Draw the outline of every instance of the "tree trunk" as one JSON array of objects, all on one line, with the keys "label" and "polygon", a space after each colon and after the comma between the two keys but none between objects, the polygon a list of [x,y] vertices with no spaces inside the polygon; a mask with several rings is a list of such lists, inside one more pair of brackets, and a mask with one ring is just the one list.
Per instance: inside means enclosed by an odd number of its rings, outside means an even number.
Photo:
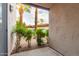
[{"label": "tree trunk", "polygon": [[32,47],[31,46],[31,40],[28,40],[28,48]]},{"label": "tree trunk", "polygon": [[18,34],[17,36],[16,45],[16,52],[18,52],[18,50],[20,47],[20,42],[21,38]]}]

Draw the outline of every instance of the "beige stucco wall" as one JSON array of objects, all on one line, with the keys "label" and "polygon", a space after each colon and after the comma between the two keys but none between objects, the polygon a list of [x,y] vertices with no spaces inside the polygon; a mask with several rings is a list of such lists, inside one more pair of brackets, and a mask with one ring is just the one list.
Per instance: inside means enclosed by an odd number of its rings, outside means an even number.
[{"label": "beige stucco wall", "polygon": [[[12,42],[13,44],[12,40],[13,41],[11,37],[11,35],[14,25],[15,27],[16,21],[16,4],[14,3],[9,3],[8,6],[8,14],[7,12],[8,18],[8,54],[9,56],[12,50]],[[9,7],[10,9],[9,5],[12,5],[12,12],[10,12]]]},{"label": "beige stucco wall", "polygon": [[49,44],[50,46],[58,51],[64,55],[79,55],[79,4],[56,4],[52,5],[52,7],[50,11],[50,17],[49,24],[50,22],[49,27]]}]

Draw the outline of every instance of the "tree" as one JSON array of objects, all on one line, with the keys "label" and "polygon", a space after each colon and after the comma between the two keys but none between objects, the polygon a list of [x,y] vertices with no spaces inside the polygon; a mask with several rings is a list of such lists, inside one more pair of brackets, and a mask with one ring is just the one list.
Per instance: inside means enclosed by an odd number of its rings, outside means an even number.
[{"label": "tree", "polygon": [[24,36],[26,31],[26,27],[25,23],[22,22],[23,18],[24,11],[30,12],[29,8],[31,7],[28,5],[20,4],[18,4],[16,5],[19,13],[20,17],[19,19],[21,20],[16,22],[16,28],[12,31],[15,32],[17,37],[16,44],[16,51],[19,49],[20,45],[20,41],[22,36]]},{"label": "tree", "polygon": [[15,45],[16,45],[15,49],[16,47],[16,53],[20,47],[20,41],[22,36],[24,36],[24,34],[26,31],[27,30],[26,27],[25,23],[20,24],[20,21],[18,21],[17,20],[16,25],[12,32],[15,33],[16,33],[16,37],[17,37]]},{"label": "tree", "polygon": [[28,48],[32,47],[31,46],[31,42],[32,34],[32,30],[31,29],[27,29],[24,36],[26,39],[27,42],[28,40]]},{"label": "tree", "polygon": [[37,38],[37,42],[38,46],[40,46],[44,43],[42,39],[42,37],[45,37],[45,32],[43,32],[43,29],[37,29],[36,32]]},{"label": "tree", "polygon": [[31,13],[30,12],[30,7],[31,9],[30,5],[25,5],[27,4],[23,5],[25,4],[17,4],[17,8],[20,16],[20,23],[22,24],[23,17],[24,11]]}]

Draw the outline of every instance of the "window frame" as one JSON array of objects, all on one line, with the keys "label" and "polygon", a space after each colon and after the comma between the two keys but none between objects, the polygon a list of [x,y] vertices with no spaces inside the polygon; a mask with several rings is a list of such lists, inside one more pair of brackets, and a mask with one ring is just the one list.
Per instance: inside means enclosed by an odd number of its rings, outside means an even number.
[{"label": "window frame", "polygon": [[38,8],[42,9],[47,10],[49,11],[50,9],[45,7],[34,4],[30,3],[21,3],[23,4],[27,5],[25,4],[35,7],[36,11],[35,9],[35,25],[30,25],[26,26],[29,28],[33,28],[37,29],[37,27],[48,27],[50,25],[46,23],[47,24],[37,25],[37,19],[38,21],[37,16],[37,10]]}]

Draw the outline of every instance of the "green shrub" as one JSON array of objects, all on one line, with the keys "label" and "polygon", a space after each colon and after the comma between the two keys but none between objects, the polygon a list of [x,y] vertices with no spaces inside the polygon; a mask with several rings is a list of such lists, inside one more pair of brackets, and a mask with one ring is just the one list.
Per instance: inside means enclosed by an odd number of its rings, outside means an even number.
[{"label": "green shrub", "polygon": [[27,37],[26,41],[27,40],[31,40],[32,34],[32,30],[31,29],[27,29],[25,33],[25,37]]},{"label": "green shrub", "polygon": [[41,46],[43,43],[42,37],[45,37],[45,33],[43,29],[38,29],[36,30],[37,38],[37,42],[38,46]]},{"label": "green shrub", "polygon": [[45,36],[49,37],[48,36],[48,34],[49,34],[47,29],[46,31],[45,29]]},{"label": "green shrub", "polygon": [[27,29],[26,30],[26,26],[25,23],[20,24],[20,21],[17,21],[16,24],[15,28],[13,28],[12,32],[17,34],[21,36],[24,36],[25,33]]},{"label": "green shrub", "polygon": [[27,42],[28,40],[28,48],[32,47],[31,46],[31,42],[32,34],[32,30],[31,29],[27,29],[24,35],[24,36],[26,39]]}]

